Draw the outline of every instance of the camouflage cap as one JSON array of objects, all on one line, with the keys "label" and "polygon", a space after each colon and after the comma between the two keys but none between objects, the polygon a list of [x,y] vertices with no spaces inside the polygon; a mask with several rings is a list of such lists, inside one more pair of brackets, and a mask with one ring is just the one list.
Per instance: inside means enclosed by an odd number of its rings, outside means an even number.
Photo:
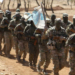
[{"label": "camouflage cap", "polygon": [[15,15],[20,14],[20,12],[16,12]]},{"label": "camouflage cap", "polygon": [[63,13],[63,17],[68,17],[68,14],[67,13]]},{"label": "camouflage cap", "polygon": [[0,12],[1,13],[3,14],[3,11],[1,9]]},{"label": "camouflage cap", "polygon": [[55,21],[56,24],[58,22],[61,23],[61,18],[56,18]]},{"label": "camouflage cap", "polygon": [[20,12],[20,9],[16,9],[16,12]]}]

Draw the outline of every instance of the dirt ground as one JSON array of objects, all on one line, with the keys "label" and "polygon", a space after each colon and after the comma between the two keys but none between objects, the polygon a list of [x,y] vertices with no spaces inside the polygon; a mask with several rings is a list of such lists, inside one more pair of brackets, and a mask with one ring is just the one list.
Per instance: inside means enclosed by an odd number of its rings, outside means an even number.
[{"label": "dirt ground", "polygon": [[[19,63],[17,62],[15,54],[15,50],[13,49],[12,48],[11,54],[11,58],[6,58],[5,55],[0,56],[0,75],[44,75],[42,73],[40,74],[37,73],[36,69],[32,68],[31,69],[28,65],[29,59],[28,61],[29,57],[27,53],[26,62],[27,63],[21,63],[23,62]],[[75,6],[73,6],[73,10],[70,9],[72,8],[65,3],[67,3],[66,0],[54,0],[54,2],[53,6],[54,12],[58,18],[59,17],[62,18],[63,13],[68,13],[69,17],[69,20],[72,21],[72,18],[75,13]],[[66,67],[64,67],[60,72],[59,71],[60,75],[68,75],[70,70],[69,71],[69,67],[67,63]],[[53,75],[53,64],[51,59],[51,62],[47,70],[47,72],[50,74],[48,75]],[[33,0],[30,1],[32,2],[30,7],[32,7],[30,9],[36,6],[37,6],[36,2]],[[21,9],[22,9],[21,14],[22,16],[25,11],[24,10],[24,5],[23,7],[24,3],[23,0],[22,0],[22,4]],[[15,1],[15,6],[13,7],[12,8],[13,0],[10,5],[10,9],[15,9],[16,7],[16,3]],[[8,8],[6,7],[8,3],[8,0],[6,0],[5,4],[5,8],[1,8],[4,10]],[[52,13],[52,11],[47,11],[48,15],[50,16]],[[12,11],[12,14],[16,13],[14,12],[16,11]],[[39,0],[39,3],[41,3],[41,0]],[[30,13],[33,11],[29,11]]]}]

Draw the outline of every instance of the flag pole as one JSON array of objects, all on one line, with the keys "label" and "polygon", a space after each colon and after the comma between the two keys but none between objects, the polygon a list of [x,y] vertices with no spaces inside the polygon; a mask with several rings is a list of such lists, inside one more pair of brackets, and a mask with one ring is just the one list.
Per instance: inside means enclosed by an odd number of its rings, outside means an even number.
[{"label": "flag pole", "polygon": [[[44,18],[45,24],[44,32],[47,28],[46,23],[46,21],[45,10],[45,4],[43,8],[43,3],[41,3],[41,6]],[[44,1],[45,1],[46,0],[44,0]]]}]

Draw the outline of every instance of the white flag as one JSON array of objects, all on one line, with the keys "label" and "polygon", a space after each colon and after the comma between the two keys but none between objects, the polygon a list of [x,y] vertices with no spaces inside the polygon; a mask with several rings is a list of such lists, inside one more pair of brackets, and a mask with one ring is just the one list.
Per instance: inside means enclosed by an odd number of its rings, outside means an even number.
[{"label": "white flag", "polygon": [[41,8],[38,10],[34,10],[32,14],[33,14],[33,21],[36,27],[40,29],[44,29],[45,27],[45,23],[43,13]]}]

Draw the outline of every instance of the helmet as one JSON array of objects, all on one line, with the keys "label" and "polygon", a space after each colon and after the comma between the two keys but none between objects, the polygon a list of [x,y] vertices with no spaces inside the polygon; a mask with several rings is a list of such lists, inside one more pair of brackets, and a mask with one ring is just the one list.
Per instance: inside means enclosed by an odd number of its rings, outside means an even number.
[{"label": "helmet", "polygon": [[64,12],[63,17],[68,17],[68,15],[69,14],[65,13]]},{"label": "helmet", "polygon": [[16,9],[16,12],[20,12],[20,9]]}]

